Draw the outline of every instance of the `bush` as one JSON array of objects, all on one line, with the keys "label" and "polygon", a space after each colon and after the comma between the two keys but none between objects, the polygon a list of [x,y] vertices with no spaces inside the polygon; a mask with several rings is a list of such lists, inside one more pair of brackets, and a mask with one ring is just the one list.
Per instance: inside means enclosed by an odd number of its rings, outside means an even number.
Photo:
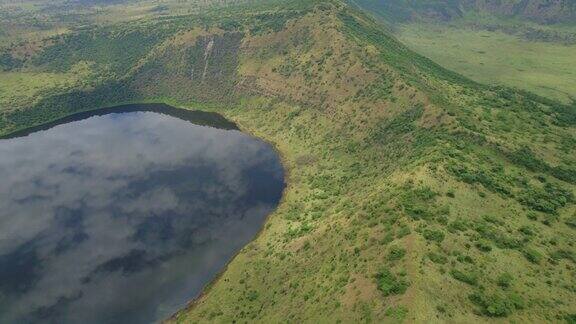
[{"label": "bush", "polygon": [[486,295],[480,292],[477,292],[469,296],[470,300],[477,305],[481,307],[482,313],[488,316],[495,317],[504,317],[510,315],[514,310],[523,308],[524,304],[523,300],[517,295],[513,294],[506,295],[496,294],[490,295]]},{"label": "bush", "polygon": [[457,259],[458,262],[465,263],[473,264],[476,262],[468,255],[458,255],[456,259]]},{"label": "bush", "polygon": [[468,228],[468,224],[466,221],[459,219],[449,223],[448,228],[448,230],[452,233],[454,233],[460,231],[466,231]]},{"label": "bush", "polygon": [[512,153],[508,154],[509,159],[516,164],[521,165],[534,172],[538,172],[545,173],[549,170],[549,166],[543,161],[537,158],[533,152],[527,147],[522,147],[522,148]]},{"label": "bush", "polygon": [[391,317],[401,321],[402,322],[408,313],[408,309],[405,307],[401,305],[397,306],[388,308],[385,312],[386,317]]},{"label": "bush", "polygon": [[576,229],[576,213],[569,217],[565,220],[565,224],[570,227],[574,229]]},{"label": "bush", "polygon": [[429,252],[431,253],[428,253],[428,258],[433,262],[439,264],[446,264],[448,261],[447,257],[444,255],[437,253],[433,252]]},{"label": "bush", "polygon": [[529,226],[523,226],[519,228],[519,232],[520,232],[526,236],[534,236],[535,234],[535,229]]},{"label": "bush", "polygon": [[464,272],[456,269],[452,269],[450,273],[451,273],[452,277],[457,280],[474,286],[478,283],[478,277],[476,273],[468,272]]},{"label": "bush", "polygon": [[396,235],[397,238],[401,238],[406,236],[410,234],[411,231],[410,231],[409,227],[405,225],[405,226],[400,227],[397,232]]},{"label": "bush", "polygon": [[409,285],[406,281],[401,278],[399,278],[394,274],[386,269],[379,272],[376,276],[378,289],[382,292],[384,296],[395,295],[403,294],[405,292]]},{"label": "bush", "polygon": [[526,248],[523,253],[527,260],[535,264],[539,264],[543,258],[542,254],[538,251],[534,249],[530,248]]},{"label": "bush", "polygon": [[406,252],[406,250],[400,247],[396,246],[392,246],[390,249],[387,259],[390,261],[396,261],[401,259],[405,256]]},{"label": "bush", "polygon": [[532,188],[524,191],[520,197],[520,202],[534,210],[546,213],[553,214],[557,213],[558,209],[563,207],[574,200],[573,193],[569,190],[565,189],[560,186],[549,183],[546,183],[542,189],[536,189]]},{"label": "bush", "polygon": [[485,252],[490,252],[492,249],[491,245],[486,241],[484,240],[479,240],[475,245],[480,251]]},{"label": "bush", "polygon": [[257,291],[252,290],[248,292],[246,296],[249,301],[254,301],[258,298],[258,294]]},{"label": "bush", "polygon": [[503,288],[508,288],[511,286],[513,279],[512,275],[511,275],[508,273],[503,273],[498,277],[497,282],[498,285]]},{"label": "bush", "polygon": [[443,232],[440,230],[435,230],[425,229],[423,233],[424,238],[429,241],[434,241],[440,243],[444,240],[445,236],[444,232]]},{"label": "bush", "polygon": [[558,261],[562,259],[565,259],[573,262],[576,263],[576,252],[571,251],[567,250],[557,250],[550,255],[551,259],[555,261]]}]

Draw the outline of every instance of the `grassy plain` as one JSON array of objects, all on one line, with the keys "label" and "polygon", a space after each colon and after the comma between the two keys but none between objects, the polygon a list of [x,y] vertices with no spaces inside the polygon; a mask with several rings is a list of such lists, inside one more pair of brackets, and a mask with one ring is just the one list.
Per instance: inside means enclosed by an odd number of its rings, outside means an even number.
[{"label": "grassy plain", "polygon": [[413,23],[402,25],[399,29],[398,38],[412,49],[446,67],[479,82],[491,84],[500,84],[530,91],[540,95],[568,102],[571,98],[576,100],[576,44],[569,45],[547,42],[530,41],[498,31],[476,30],[456,26],[432,24]]}]

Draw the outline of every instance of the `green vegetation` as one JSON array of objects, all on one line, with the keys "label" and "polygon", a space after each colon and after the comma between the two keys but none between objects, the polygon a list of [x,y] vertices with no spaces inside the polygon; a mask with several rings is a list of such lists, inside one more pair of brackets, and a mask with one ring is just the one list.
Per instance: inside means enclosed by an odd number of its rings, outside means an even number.
[{"label": "green vegetation", "polygon": [[537,41],[530,41],[498,31],[476,30],[459,25],[452,26],[448,25],[414,23],[405,25],[399,28],[399,38],[411,48],[450,69],[482,83],[501,84],[530,91],[540,95],[568,102],[576,97],[576,68],[573,63],[576,52],[576,44],[569,45]]},{"label": "green vegetation", "polygon": [[[282,155],[289,182],[282,203],[270,217],[261,234],[232,260],[228,267],[197,301],[171,319],[176,322],[315,322],[326,320],[349,322],[482,322],[491,317],[506,317],[507,321],[553,322],[573,317],[576,298],[574,236],[576,217],[574,170],[576,163],[576,110],[570,105],[509,88],[482,85],[446,69],[406,48],[372,19],[337,0],[315,1],[263,1],[184,15],[145,16],[139,20],[76,29],[65,35],[42,38],[40,47],[6,73],[23,85],[30,76],[66,76],[66,86],[52,79],[35,78],[37,84],[19,96],[17,81],[7,81],[1,99],[15,103],[0,110],[0,135],[62,117],[74,112],[127,102],[160,101],[184,108],[218,111],[247,131],[274,144]],[[82,73],[73,70],[80,65],[90,67]]]},{"label": "green vegetation", "polygon": [[409,285],[405,280],[392,273],[388,270],[384,269],[376,275],[378,289],[382,292],[384,296],[395,295],[403,294],[405,292]]},{"label": "green vegetation", "polygon": [[450,272],[452,276],[452,277],[457,280],[468,284],[473,286],[478,284],[478,276],[476,273],[470,272],[461,271],[456,269],[454,269]]},{"label": "green vegetation", "polygon": [[482,313],[488,316],[493,317],[504,317],[509,315],[513,312],[518,309],[523,309],[524,305],[523,300],[518,296],[514,294],[505,295],[503,294],[497,294],[487,295],[478,292],[470,295],[470,300],[479,306],[480,306]]},{"label": "green vegetation", "polygon": [[394,31],[403,42],[419,53],[452,70],[462,74],[476,81],[489,84],[498,84],[530,91],[540,95],[570,103],[576,96],[575,71],[572,62],[576,52],[576,4],[569,0],[562,0],[551,2],[544,0],[526,0],[521,2],[514,0],[491,1],[471,0],[437,0],[433,1],[417,0],[356,0],[351,2],[384,20],[384,24]]}]

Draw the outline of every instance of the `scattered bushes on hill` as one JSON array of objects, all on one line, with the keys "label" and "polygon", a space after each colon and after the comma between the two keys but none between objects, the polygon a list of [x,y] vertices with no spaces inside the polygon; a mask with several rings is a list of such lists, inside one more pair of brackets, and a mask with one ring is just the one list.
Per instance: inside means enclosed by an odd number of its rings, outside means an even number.
[{"label": "scattered bushes on hill", "polygon": [[508,273],[502,273],[497,279],[497,285],[503,288],[508,288],[512,285],[513,279],[512,275]]},{"label": "scattered bushes on hill", "polygon": [[521,297],[513,293],[507,294],[506,295],[497,293],[488,295],[483,292],[475,292],[469,296],[470,300],[481,308],[482,313],[488,316],[495,317],[505,317],[513,313],[515,310],[524,308],[524,302]]},{"label": "scattered bushes on hill", "polygon": [[403,294],[409,286],[408,282],[386,269],[384,269],[377,274],[376,277],[378,289],[382,292],[384,296],[395,295]]},{"label": "scattered bushes on hill", "polygon": [[543,255],[538,251],[532,248],[528,248],[524,250],[523,253],[527,260],[535,264],[539,264],[542,260],[543,259]]},{"label": "scattered bushes on hill", "polygon": [[525,205],[537,211],[552,214],[556,214],[557,210],[565,206],[569,203],[573,202],[574,196],[572,192],[557,185],[550,183],[546,183],[543,188],[532,188],[524,190],[520,195],[520,202]]},{"label": "scattered bushes on hill", "polygon": [[480,251],[485,252],[489,252],[492,250],[492,246],[485,240],[478,240],[475,245]]},{"label": "scattered bushes on hill", "polygon": [[431,252],[428,253],[428,258],[433,262],[439,264],[445,264],[448,262],[448,258],[444,255],[439,253]]},{"label": "scattered bushes on hill", "polygon": [[445,236],[445,234],[443,231],[439,230],[426,229],[423,233],[424,238],[429,241],[433,241],[439,243],[440,243],[444,240]]},{"label": "scattered bushes on hill", "polygon": [[388,254],[387,259],[390,261],[396,261],[401,259],[405,256],[406,252],[406,251],[404,248],[396,246],[392,246]]},{"label": "scattered bushes on hill", "polygon": [[566,225],[574,229],[576,229],[576,213],[574,213],[564,221]]},{"label": "scattered bushes on hill", "polygon": [[565,166],[560,166],[552,167],[545,162],[537,158],[530,148],[525,146],[511,153],[506,154],[511,161],[519,165],[521,165],[534,172],[537,172],[550,174],[558,179],[572,183],[576,183],[576,169]]},{"label": "scattered bushes on hill", "polygon": [[468,284],[474,286],[478,284],[478,274],[474,272],[458,270],[459,269],[452,269],[450,272],[453,278],[457,280]]},{"label": "scattered bushes on hill", "polygon": [[4,53],[0,53],[0,70],[7,71],[13,70],[21,67],[23,63],[21,60],[14,58],[11,54],[7,52],[2,52]]},{"label": "scattered bushes on hill", "polygon": [[459,180],[465,183],[471,184],[478,183],[482,184],[487,189],[493,192],[498,193],[504,196],[508,196],[512,193],[508,185],[506,184],[506,180],[504,177],[503,170],[485,170],[481,169],[477,170],[468,168],[465,166],[455,162],[447,165],[447,170]]}]

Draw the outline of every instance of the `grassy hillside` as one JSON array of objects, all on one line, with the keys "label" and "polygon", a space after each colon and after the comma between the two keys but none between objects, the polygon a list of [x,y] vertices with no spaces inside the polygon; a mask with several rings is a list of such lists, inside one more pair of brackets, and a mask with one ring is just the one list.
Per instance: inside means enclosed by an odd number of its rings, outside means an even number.
[{"label": "grassy hillside", "polygon": [[338,1],[273,2],[188,15],[146,19],[92,28],[45,40],[37,51],[10,72],[72,73],[78,64],[89,64],[92,77],[72,89],[54,86],[0,110],[0,130],[2,134],[82,110],[129,101],[163,101],[186,108],[215,110],[238,123],[244,130],[272,142],[283,156],[289,183],[283,200],[257,239],[244,248],[223,273],[195,303],[172,318],[176,322],[361,322],[469,322],[494,321],[563,322],[576,318],[576,252],[575,243],[576,211],[574,192],[576,188],[576,108],[504,87],[486,87],[445,69],[405,47],[370,18]]},{"label": "grassy hillside", "polygon": [[572,18],[576,13],[576,9],[571,1],[483,1],[465,0],[405,1],[360,0],[351,2],[383,20],[394,30],[401,41],[417,52],[448,68],[479,82],[496,85],[504,85],[530,91],[543,96],[569,103],[576,98],[575,70],[572,63],[576,47],[576,19]]}]

